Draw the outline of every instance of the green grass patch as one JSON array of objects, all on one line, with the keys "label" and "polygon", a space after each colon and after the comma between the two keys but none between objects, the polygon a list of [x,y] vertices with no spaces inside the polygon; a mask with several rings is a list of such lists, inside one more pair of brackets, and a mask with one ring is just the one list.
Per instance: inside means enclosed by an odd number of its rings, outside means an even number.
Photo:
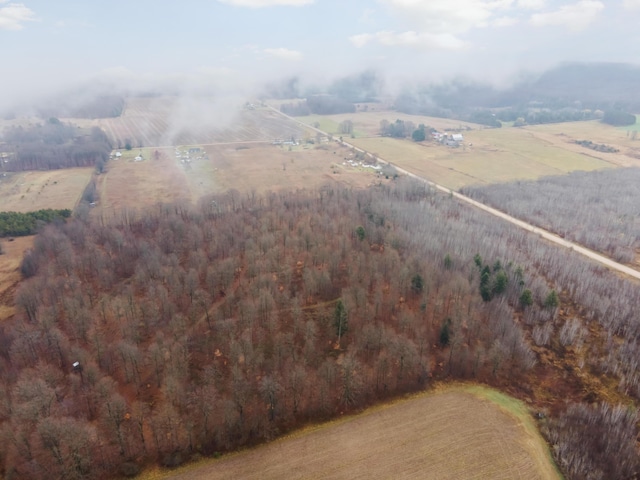
[{"label": "green grass patch", "polygon": [[327,133],[337,135],[339,134],[339,123],[325,116],[319,115],[308,115],[310,116],[294,117],[299,121],[306,124],[319,129]]},{"label": "green grass patch", "polygon": [[[542,443],[546,443],[542,437],[528,407],[521,401],[513,397],[507,395],[497,390],[481,385],[465,385],[462,389],[480,398],[488,400],[497,405],[518,419],[531,436],[539,438]],[[559,478],[563,478],[561,473],[556,464],[548,447],[546,449],[549,463],[553,466]]]},{"label": "green grass patch", "polygon": [[640,131],[640,115],[636,114],[636,122],[634,125],[630,125],[621,127],[618,128],[622,130],[634,132]]}]

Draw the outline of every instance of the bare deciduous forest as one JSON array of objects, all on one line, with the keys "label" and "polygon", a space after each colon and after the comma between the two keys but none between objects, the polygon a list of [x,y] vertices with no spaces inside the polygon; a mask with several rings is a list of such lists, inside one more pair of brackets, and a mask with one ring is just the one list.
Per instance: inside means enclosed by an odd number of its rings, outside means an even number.
[{"label": "bare deciduous forest", "polygon": [[552,231],[597,251],[602,252],[619,262],[630,264],[634,262],[637,253],[640,249],[640,221],[638,217],[638,185],[640,181],[640,168],[627,168],[588,172],[574,172],[568,175],[546,178],[536,181],[521,181],[484,187],[465,187],[461,190],[470,197],[504,211],[527,222]]},{"label": "bare deciduous forest", "polygon": [[47,170],[95,165],[98,171],[102,171],[111,151],[111,143],[104,131],[97,127],[85,131],[74,125],[64,123],[55,118],[51,118],[45,123],[26,128],[20,126],[7,129],[3,135],[5,153],[10,154],[7,161],[0,163],[0,169],[8,171]]},{"label": "bare deciduous forest", "polygon": [[[208,455],[267,440],[304,423],[363,408],[381,399],[424,388],[437,378],[473,379],[495,385],[531,402],[548,418],[543,423],[559,463],[570,478],[610,478],[637,471],[635,408],[623,409],[607,402],[635,405],[640,396],[637,368],[639,331],[634,309],[640,300],[637,285],[492,217],[469,208],[416,182],[400,181],[395,185],[359,191],[333,186],[314,191],[280,192],[261,196],[236,192],[203,199],[197,208],[181,204],[163,205],[147,211],[124,212],[112,223],[75,219],[64,224],[46,226],[21,266],[25,278],[15,298],[21,314],[0,326],[0,434],[5,447],[0,454],[4,478],[95,478],[135,474],[146,464],[178,465],[195,454]],[[583,429],[589,421],[598,425],[596,442],[584,442],[597,431]],[[625,451],[625,462],[615,464],[615,454]],[[599,383],[605,373],[613,384]],[[610,446],[596,456],[602,444]]]}]

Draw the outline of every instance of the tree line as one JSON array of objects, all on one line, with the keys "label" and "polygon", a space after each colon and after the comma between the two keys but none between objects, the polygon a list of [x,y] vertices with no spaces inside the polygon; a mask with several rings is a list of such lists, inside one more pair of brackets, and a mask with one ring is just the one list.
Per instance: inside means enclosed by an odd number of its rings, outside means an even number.
[{"label": "tree line", "polygon": [[51,118],[45,123],[26,128],[21,126],[8,128],[4,133],[3,138],[5,144],[4,148],[9,155],[8,160],[0,165],[0,169],[8,171],[43,170],[89,166],[95,166],[101,172],[109,158],[112,147],[110,142],[104,131],[97,127],[85,130],[70,124],[66,124],[55,118]]},{"label": "tree line", "polygon": [[[554,373],[538,352],[565,356],[584,355],[586,367],[603,369],[636,399],[639,385],[631,370],[615,371],[635,352],[632,346],[638,336],[632,319],[623,315],[639,301],[636,285],[602,271],[579,257],[539,242],[535,236],[468,208],[418,182],[400,181],[360,192],[334,185],[317,190],[244,195],[234,190],[203,199],[196,208],[183,204],[161,205],[146,211],[126,211],[102,222],[78,219],[45,227],[21,265],[25,279],[15,297],[20,314],[0,326],[0,400],[1,471],[6,478],[90,478],[134,474],[145,464],[177,465],[195,454],[214,454],[268,439],[310,420],[325,419],[404,392],[423,389],[435,379],[468,378],[518,390],[535,397],[536,375]],[[566,409],[565,401],[581,406],[583,390],[578,384],[548,410],[550,435],[569,459],[571,451],[583,448],[581,435],[560,435],[579,420]],[[582,320],[557,315],[563,302],[556,291],[582,307],[581,315],[609,333],[609,343],[583,342]],[[629,426],[622,417],[613,416],[601,435],[606,438]],[[567,370],[561,385],[578,383],[580,377]],[[611,453],[594,459],[598,467],[611,460]],[[637,455],[626,460],[633,467],[638,465]],[[628,448],[628,435],[617,443]]]},{"label": "tree line", "polygon": [[618,110],[609,110],[604,112],[604,115],[601,122],[611,125],[616,126],[623,126],[634,125],[636,122],[636,116],[630,113]]},{"label": "tree line", "polygon": [[24,212],[0,212],[0,237],[33,235],[45,224],[70,217],[72,212],[68,209],[52,210],[54,209],[41,209],[41,210],[23,213]]}]

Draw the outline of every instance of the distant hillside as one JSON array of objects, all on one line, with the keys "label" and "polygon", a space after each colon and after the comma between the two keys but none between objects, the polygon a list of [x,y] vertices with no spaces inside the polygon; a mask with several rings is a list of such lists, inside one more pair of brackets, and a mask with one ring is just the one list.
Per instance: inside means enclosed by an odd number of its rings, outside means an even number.
[{"label": "distant hillside", "polygon": [[475,117],[489,118],[488,113],[494,113],[501,121],[514,121],[520,117],[528,123],[545,123],[600,118],[595,114],[595,110],[619,110],[640,112],[640,92],[635,87],[640,84],[640,66],[614,63],[566,63],[549,70],[536,77],[531,77],[507,88],[499,89],[491,85],[458,78],[446,83],[423,85],[416,89],[404,91],[395,98],[395,106],[398,111],[413,114],[422,114],[473,121]]},{"label": "distant hillside", "polygon": [[640,66],[627,64],[611,63],[567,63],[547,71],[531,83],[517,86],[512,89],[512,99],[566,103],[581,102],[584,108],[603,108],[617,107],[636,111],[640,110],[640,91],[636,88],[640,83]]}]

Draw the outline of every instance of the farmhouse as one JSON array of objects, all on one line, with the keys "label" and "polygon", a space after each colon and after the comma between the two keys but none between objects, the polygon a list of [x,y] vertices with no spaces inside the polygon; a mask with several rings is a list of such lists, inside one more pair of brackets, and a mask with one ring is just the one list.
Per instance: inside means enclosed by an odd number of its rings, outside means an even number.
[{"label": "farmhouse", "polygon": [[446,145],[452,147],[459,147],[461,143],[462,143],[464,139],[463,135],[458,133],[456,134],[446,134],[446,133],[440,137],[440,141]]}]

